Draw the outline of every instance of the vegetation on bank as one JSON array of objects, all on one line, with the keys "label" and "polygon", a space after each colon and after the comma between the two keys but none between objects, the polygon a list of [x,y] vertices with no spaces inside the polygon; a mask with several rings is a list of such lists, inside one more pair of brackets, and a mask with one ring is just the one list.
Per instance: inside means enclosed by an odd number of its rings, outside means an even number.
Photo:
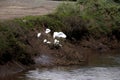
[{"label": "vegetation on bank", "polygon": [[119,3],[117,3],[111,0],[78,0],[78,2],[76,3],[64,3],[59,6],[58,7],[54,13],[42,16],[29,16],[22,18],[11,20],[1,21],[0,24],[0,64],[4,64],[10,61],[14,60],[26,65],[34,64],[33,57],[31,56],[35,56],[37,54],[36,52],[32,52],[32,54],[28,54],[30,53],[26,51],[26,48],[31,45],[29,41],[29,39],[33,38],[33,36],[31,36],[32,32],[34,33],[35,31],[42,30],[45,28],[49,28],[52,30],[52,34],[55,31],[63,31],[67,36],[67,41],[69,41],[69,43],[75,43],[85,40],[89,41],[90,39],[91,38],[96,40],[105,39],[101,42],[105,45],[113,45],[108,42],[104,41],[107,39],[107,41],[117,41],[117,45],[119,43],[120,37],[120,7]]}]

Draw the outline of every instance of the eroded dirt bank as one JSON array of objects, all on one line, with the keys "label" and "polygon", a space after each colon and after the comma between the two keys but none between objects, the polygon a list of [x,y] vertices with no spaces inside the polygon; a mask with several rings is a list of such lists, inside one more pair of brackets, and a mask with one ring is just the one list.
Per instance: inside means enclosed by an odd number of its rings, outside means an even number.
[{"label": "eroded dirt bank", "polygon": [[[86,30],[82,29],[82,33],[77,32],[73,30],[73,32],[68,32],[69,34],[63,30],[59,30],[62,31],[67,35],[67,38],[65,39],[60,39],[60,43],[62,46],[57,45],[53,44],[54,38],[53,40],[53,35],[54,31],[60,31],[54,28],[57,26],[50,26],[51,32],[48,34],[45,33],[45,31],[48,27],[48,23],[50,25],[49,21],[47,22],[45,21],[50,19],[48,18],[47,20],[45,16],[45,19],[37,18],[33,17],[35,18],[33,18],[29,20],[23,18],[15,20],[5,21],[0,23],[0,38],[1,36],[0,43],[0,73],[1,76],[5,76],[11,74],[16,73],[30,67],[31,66],[62,66],[77,65],[86,66],[84,65],[89,65],[94,62],[97,64],[96,58],[99,58],[94,56],[98,55],[101,56],[105,55],[109,55],[111,54],[115,55],[120,53],[120,47],[119,36],[117,39],[117,36],[115,34],[110,36],[100,36],[100,38],[95,38],[91,36],[85,35],[84,32],[86,33]],[[52,42],[53,43],[49,44],[44,43],[44,39],[46,39]],[[38,38],[37,35],[39,33],[43,34]],[[109,64],[110,61],[106,62]],[[52,17],[53,18],[49,20],[51,20],[54,18]],[[59,27],[58,25],[57,29]],[[67,31],[69,31],[68,28]],[[7,21],[7,25],[6,23]]]},{"label": "eroded dirt bank", "polygon": [[[13,20],[0,22],[0,38],[1,36],[0,43],[0,71],[1,76],[5,76],[11,74],[16,73],[25,69],[31,66],[60,66],[77,65],[86,66],[84,65],[89,65],[94,62],[97,63],[95,55],[103,56],[104,54],[108,55],[112,54],[115,55],[120,53],[120,47],[119,36],[119,32],[115,31],[118,33],[107,36],[106,36],[102,34],[99,38],[95,38],[94,35],[88,33],[87,29],[84,28],[82,29],[78,27],[72,30],[72,31],[68,29],[61,29],[64,28],[62,24],[61,24],[56,20],[55,19],[56,17],[52,15],[48,15],[48,16],[37,17],[22,18]],[[67,36],[67,38],[65,39],[60,39],[60,44],[63,46],[55,45],[53,44],[54,39],[53,38],[53,33],[56,31],[63,31]],[[44,43],[44,39],[46,39],[52,42],[51,44],[48,44]],[[47,28],[51,29],[51,32],[48,34],[44,33]],[[78,17],[77,20],[79,20],[76,24],[77,26],[81,21]],[[43,34],[38,38],[37,35],[39,33]],[[75,22],[74,18],[71,19]],[[69,22],[72,24],[73,24],[71,21]],[[80,30],[80,32],[78,31],[75,30]],[[80,23],[80,27],[82,26]],[[73,26],[69,26],[69,28],[71,27]],[[106,62],[109,63],[110,61]],[[69,21],[69,16],[68,19]],[[57,24],[57,28],[56,26]]]},{"label": "eroded dirt bank", "polygon": [[[30,67],[31,66],[43,67],[58,66],[68,66],[73,65],[88,66],[97,65],[99,64],[99,60],[96,59],[100,57],[100,56],[109,55],[116,55],[120,53],[119,46],[119,42],[115,41],[117,40],[111,41],[107,41],[107,45],[103,44],[101,39],[97,40],[95,40],[91,38],[88,39],[90,40],[84,39],[77,42],[72,41],[72,42],[66,39],[62,41],[61,40],[62,47],[51,44],[42,43],[44,39],[49,39],[52,43],[53,38],[52,33],[48,35],[44,34],[45,28],[43,28],[39,30],[38,28],[34,28],[34,29],[29,30],[27,34],[25,35],[21,35],[19,36],[19,40],[23,42],[21,43],[25,43],[24,47],[25,53],[20,51],[19,52],[19,47],[15,46],[13,47],[18,51],[15,51],[16,55],[14,55],[14,51],[11,52],[13,52],[13,56],[8,48],[8,54],[4,54],[1,59],[2,61],[1,60],[0,73],[1,71],[0,76],[5,77],[3,76],[14,74],[21,71],[26,69]],[[37,33],[41,31],[42,35],[40,38],[37,38]],[[108,61],[104,64],[110,65],[113,63],[109,61]],[[5,60],[7,59],[8,61]],[[112,43],[114,44],[111,44]],[[15,57],[17,58],[14,58]],[[101,63],[101,60],[100,61]]]},{"label": "eroded dirt bank", "polygon": [[[115,55],[120,53],[120,28],[110,29],[108,26],[104,27],[111,30],[107,32],[105,28],[105,32],[104,34],[104,29],[102,26],[103,32],[99,31],[100,26],[96,29],[90,30],[91,26],[87,24],[92,20],[88,21],[84,21],[80,16],[76,15],[76,12],[79,12],[79,10],[75,11],[75,15],[68,16],[68,14],[63,15],[64,10],[65,11],[69,9],[67,3],[67,9],[65,10],[62,8],[63,12],[62,12],[61,11],[61,7],[60,9],[57,13],[51,14],[44,16],[34,16],[36,17],[31,16],[12,20],[8,20],[0,22],[0,63],[1,75],[4,76],[7,74],[15,73],[23,70],[30,66],[56,66],[60,65],[64,66],[73,65],[82,65],[82,66],[91,64],[91,61],[95,61],[98,60],[93,58],[99,58],[93,56],[97,55],[101,56],[104,54],[110,55],[110,53]],[[7,11],[5,13],[7,14],[8,9],[12,9],[13,10],[12,17],[9,15],[2,16],[5,18],[9,18],[7,16],[11,17],[10,18],[14,17],[13,14],[15,9],[19,9],[17,13],[22,12],[24,16],[25,15],[27,14],[20,10],[29,10],[30,8],[30,14],[35,12],[31,12],[31,2],[30,5],[25,4],[21,6],[21,5],[17,6],[12,4],[13,3],[9,3],[9,6],[1,12]],[[56,31],[60,31],[64,32],[67,36],[67,38],[65,39],[60,39],[60,42],[62,46],[53,44],[54,39],[53,38],[53,33]],[[45,33],[46,28],[47,28],[51,29],[51,33],[47,35]],[[36,6],[38,2],[36,2],[35,5],[32,5],[32,9],[36,9],[41,6]],[[48,44],[44,43],[44,39],[46,39],[52,42],[53,43]],[[37,35],[38,33],[42,33],[41,37],[38,38]],[[29,8],[24,8],[26,7],[25,5],[29,6]],[[1,74],[5,72],[3,71],[7,72],[5,74]],[[4,5],[0,8],[5,7]],[[74,10],[69,12],[74,12]],[[109,20],[108,22],[105,23],[109,23]],[[108,64],[110,61],[108,62],[107,60]]]}]

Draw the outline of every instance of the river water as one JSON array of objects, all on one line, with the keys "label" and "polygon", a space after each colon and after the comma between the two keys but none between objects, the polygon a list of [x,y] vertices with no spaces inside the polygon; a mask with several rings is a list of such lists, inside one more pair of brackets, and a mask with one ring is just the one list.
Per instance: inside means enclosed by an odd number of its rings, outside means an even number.
[{"label": "river water", "polygon": [[[44,68],[38,68],[38,67],[27,70],[14,75],[9,77],[5,76],[7,77],[1,79],[0,77],[0,80],[120,80],[120,55],[105,55],[99,54],[95,54],[89,58],[89,62],[84,66],[67,66],[69,67],[63,66],[65,67],[61,66],[57,67],[58,66],[54,67]],[[29,2],[29,5],[27,4],[26,3],[28,3],[28,2],[25,3],[23,2],[23,0],[20,1],[19,2],[16,0],[1,0],[0,5],[1,6],[3,6],[3,4],[9,5],[13,5],[13,2],[15,3],[17,3],[17,5],[22,3],[22,5],[24,4],[24,5],[31,6],[31,3],[33,8],[35,6],[39,6],[38,1],[40,0],[24,0],[24,1],[29,1]],[[33,5],[34,4],[30,1],[35,1],[34,2],[35,5]],[[43,1],[45,0],[41,0]],[[12,2],[10,1],[14,1]]]},{"label": "river water", "polygon": [[64,67],[56,67],[58,68],[48,69],[41,69],[43,70],[39,69],[31,70],[27,72],[25,72],[25,76],[22,78],[21,76],[21,80],[23,79],[24,80],[24,79],[27,80],[120,80],[120,67],[91,67],[77,68],[73,68],[69,69]]},{"label": "river water", "polygon": [[39,68],[37,67],[21,72],[14,76],[4,79],[5,80],[120,80],[120,55],[116,54],[112,55],[105,55],[97,54],[91,57],[90,58],[88,63],[86,64],[88,65],[82,66],[59,66],[46,68],[42,67]]}]

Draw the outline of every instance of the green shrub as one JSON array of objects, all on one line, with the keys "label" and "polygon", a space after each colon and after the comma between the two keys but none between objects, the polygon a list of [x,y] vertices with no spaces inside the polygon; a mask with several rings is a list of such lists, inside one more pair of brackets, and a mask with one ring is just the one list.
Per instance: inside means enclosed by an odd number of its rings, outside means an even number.
[{"label": "green shrub", "polygon": [[67,39],[74,41],[73,40],[75,41],[80,40],[84,37],[83,36],[89,35],[87,34],[89,33],[86,25],[86,22],[82,19],[81,14],[80,5],[75,3],[64,3],[59,6],[58,7],[54,15],[55,15],[57,16],[57,20],[58,19],[65,25],[61,27],[62,31],[66,34],[67,34]]},{"label": "green shrub", "polygon": [[57,9],[55,14],[56,14],[61,17],[63,18],[67,16],[79,16],[80,14],[80,6],[75,4],[76,3],[61,3],[63,4],[59,5]]},{"label": "green shrub", "polygon": [[39,24],[40,22],[42,27],[44,24],[44,27],[49,28],[53,31],[51,32],[57,31],[61,31],[61,27],[63,26],[63,23],[59,20],[53,17],[55,16],[50,17],[52,16],[51,15],[47,15],[49,16],[44,16],[40,18],[39,19]]},{"label": "green shrub", "polygon": [[[87,0],[86,3],[82,4],[84,7],[83,11],[81,13],[81,17],[85,20],[89,22],[88,25],[89,23],[88,27],[91,32],[95,34],[99,32],[99,33],[106,34],[111,33],[114,28],[118,28],[120,25],[120,21],[119,23],[120,19],[120,5],[117,4],[110,0]],[[80,1],[82,0],[77,0]]]},{"label": "green shrub", "polygon": [[[72,31],[78,33],[78,32],[83,34],[82,29],[85,29],[85,32],[90,35],[96,37],[101,37],[102,35],[106,35],[106,36],[110,34],[112,34],[113,30],[119,29],[118,28],[120,25],[120,5],[116,3],[112,0],[76,0],[78,1],[77,5],[76,3],[64,3],[60,5],[57,9],[56,13],[55,13],[58,18],[59,16],[59,20],[60,19],[62,23],[64,23],[65,26],[61,28],[68,34],[69,33],[68,37],[69,36],[72,37],[71,34],[72,36]],[[76,24],[80,26],[78,26],[76,28]],[[75,27],[77,31],[74,31]],[[81,36],[80,33],[79,35]]]},{"label": "green shrub", "polygon": [[[24,61],[28,61],[26,63],[26,65],[31,64],[33,63],[32,59],[30,55],[31,54],[27,55],[25,48],[26,46],[23,40],[19,38],[22,37],[26,36],[26,30],[22,27],[15,23],[15,22],[11,20],[12,21],[7,21],[0,23],[0,64],[4,64],[8,62],[9,61],[10,61],[14,60],[22,63],[23,65],[24,63]],[[23,62],[20,60],[24,60],[23,59],[27,59],[23,61]],[[28,58],[29,55],[29,60]],[[23,57],[24,54],[24,58]]]}]

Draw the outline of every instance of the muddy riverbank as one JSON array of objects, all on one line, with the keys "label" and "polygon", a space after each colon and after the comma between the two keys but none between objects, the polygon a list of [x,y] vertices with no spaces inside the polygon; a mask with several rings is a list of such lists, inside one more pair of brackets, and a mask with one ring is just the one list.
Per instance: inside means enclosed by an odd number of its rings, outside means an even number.
[{"label": "muddy riverbank", "polygon": [[[0,66],[0,79],[3,80],[14,80],[14,78],[19,78],[17,77],[13,77],[11,76],[16,75],[18,74],[19,76],[19,72],[21,75],[21,72],[31,69],[32,67],[37,68],[37,67],[41,69],[44,68],[51,68],[57,66],[71,66],[75,65],[81,67],[119,67],[120,65],[120,57],[119,59],[120,54],[120,50],[108,50],[102,51],[95,48],[90,49],[76,46],[70,46],[69,44],[69,47],[64,46],[63,50],[62,48],[58,50],[52,50],[48,48],[50,47],[42,45],[40,49],[41,49],[39,53],[39,54],[32,56],[32,58],[34,62],[33,64],[28,65],[24,65],[17,61],[18,62],[14,61],[9,61],[3,65]],[[9,79],[4,77],[6,77],[7,76],[11,78]],[[33,48],[32,49],[33,51]]]},{"label": "muddy riverbank", "polygon": [[[83,10],[83,6],[82,6],[78,3],[77,4],[73,4],[65,3],[60,5],[54,13],[46,15],[40,16],[28,16],[20,18],[18,18],[10,20],[1,20],[0,23],[0,68],[1,76],[5,77],[7,75],[12,74],[23,71],[30,68],[31,66],[40,67],[44,67],[65,66],[77,65],[82,66],[103,66],[101,67],[108,66],[119,66],[120,42],[120,38],[119,17],[119,7],[116,6],[118,4],[111,4],[114,5],[110,8],[102,5],[104,4],[98,2],[99,6],[96,6],[96,9],[89,7],[91,5],[87,4],[86,5],[84,9],[86,10]],[[25,4],[22,6],[10,5],[6,8],[11,9],[13,9],[13,13],[15,9],[22,9],[27,10],[29,9],[24,6],[28,4]],[[97,4],[93,2],[90,2],[93,8]],[[39,7],[41,6],[36,6],[38,2],[34,2],[36,3],[31,7]],[[102,13],[98,14],[98,9]],[[118,13],[116,14],[109,14],[109,12],[112,13]],[[91,10],[86,11],[88,7]],[[30,7],[32,3],[30,1]],[[55,33],[57,34],[57,39],[56,37]],[[82,11],[81,10],[80,6],[81,7],[82,7]],[[94,15],[93,13],[92,11],[94,11]],[[48,30],[48,32],[45,31]],[[118,11],[115,10],[117,9]],[[45,11],[40,11],[43,12]],[[6,16],[8,19],[7,15]],[[64,38],[63,36],[64,33]]]},{"label": "muddy riverbank", "polygon": [[[102,55],[97,53],[96,55],[95,52],[93,56],[93,53],[91,54],[92,56],[89,56],[89,61],[86,65],[82,66],[78,65],[60,66],[51,66],[47,67],[35,66],[17,73],[15,75],[15,73],[10,75],[6,75],[6,77],[0,77],[1,80],[17,80],[15,79],[20,80],[34,80],[32,79],[36,80],[40,79],[44,80],[48,79],[53,80],[62,80],[60,79],[64,80],[68,79],[71,80],[85,80],[89,79],[94,80],[98,79],[99,80],[115,80],[113,79],[119,80],[120,77],[119,76],[120,70],[119,72],[120,67],[119,67],[120,65],[119,60],[120,62],[120,57],[119,57],[120,55],[115,53],[113,54],[102,54]],[[13,72],[12,70],[11,72]]]},{"label": "muddy riverbank", "polygon": [[[72,37],[68,37],[65,39],[60,39],[60,43],[62,46],[57,45],[53,44],[54,43],[48,44],[44,43],[44,39],[46,39],[52,42],[53,40],[54,42],[53,35],[56,26],[49,28],[51,29],[51,33],[47,34],[45,32],[46,28],[48,28],[48,24],[51,24],[48,22],[49,23],[45,22],[50,19],[48,17],[47,20],[45,15],[45,18],[37,17],[39,18],[33,17],[31,17],[30,20],[26,18],[25,19],[23,18],[7,21],[6,21],[1,22],[0,29],[1,30],[0,35],[1,36],[0,43],[3,46],[0,46],[0,53],[1,51],[0,58],[0,62],[1,76],[5,76],[7,75],[16,73],[24,70],[28,68],[30,67],[28,66],[44,66],[42,67],[49,66],[64,66],[77,65],[84,66],[88,65],[101,66],[100,63],[103,63],[103,66],[107,64],[108,66],[114,65],[112,61],[110,60],[114,59],[116,60],[115,64],[118,64],[119,62],[119,57],[112,57],[109,55],[115,55],[120,54],[120,43],[118,39],[113,35],[109,36],[111,37],[106,36],[102,36],[99,38],[98,39],[94,38],[91,37],[87,35],[87,36],[82,33],[84,35],[81,35],[81,33],[77,33],[79,36],[74,35],[74,31],[69,33],[73,34],[72,35]],[[106,55],[110,56],[110,59],[104,60],[104,55]],[[37,37],[38,32],[42,34],[40,38]],[[52,17],[50,20],[51,20],[54,18]],[[69,36],[69,34],[66,35]],[[113,39],[110,38],[114,37],[113,38]],[[86,30],[85,33],[86,35]],[[104,62],[105,60],[105,64]],[[9,66],[9,70],[8,68]]]}]

